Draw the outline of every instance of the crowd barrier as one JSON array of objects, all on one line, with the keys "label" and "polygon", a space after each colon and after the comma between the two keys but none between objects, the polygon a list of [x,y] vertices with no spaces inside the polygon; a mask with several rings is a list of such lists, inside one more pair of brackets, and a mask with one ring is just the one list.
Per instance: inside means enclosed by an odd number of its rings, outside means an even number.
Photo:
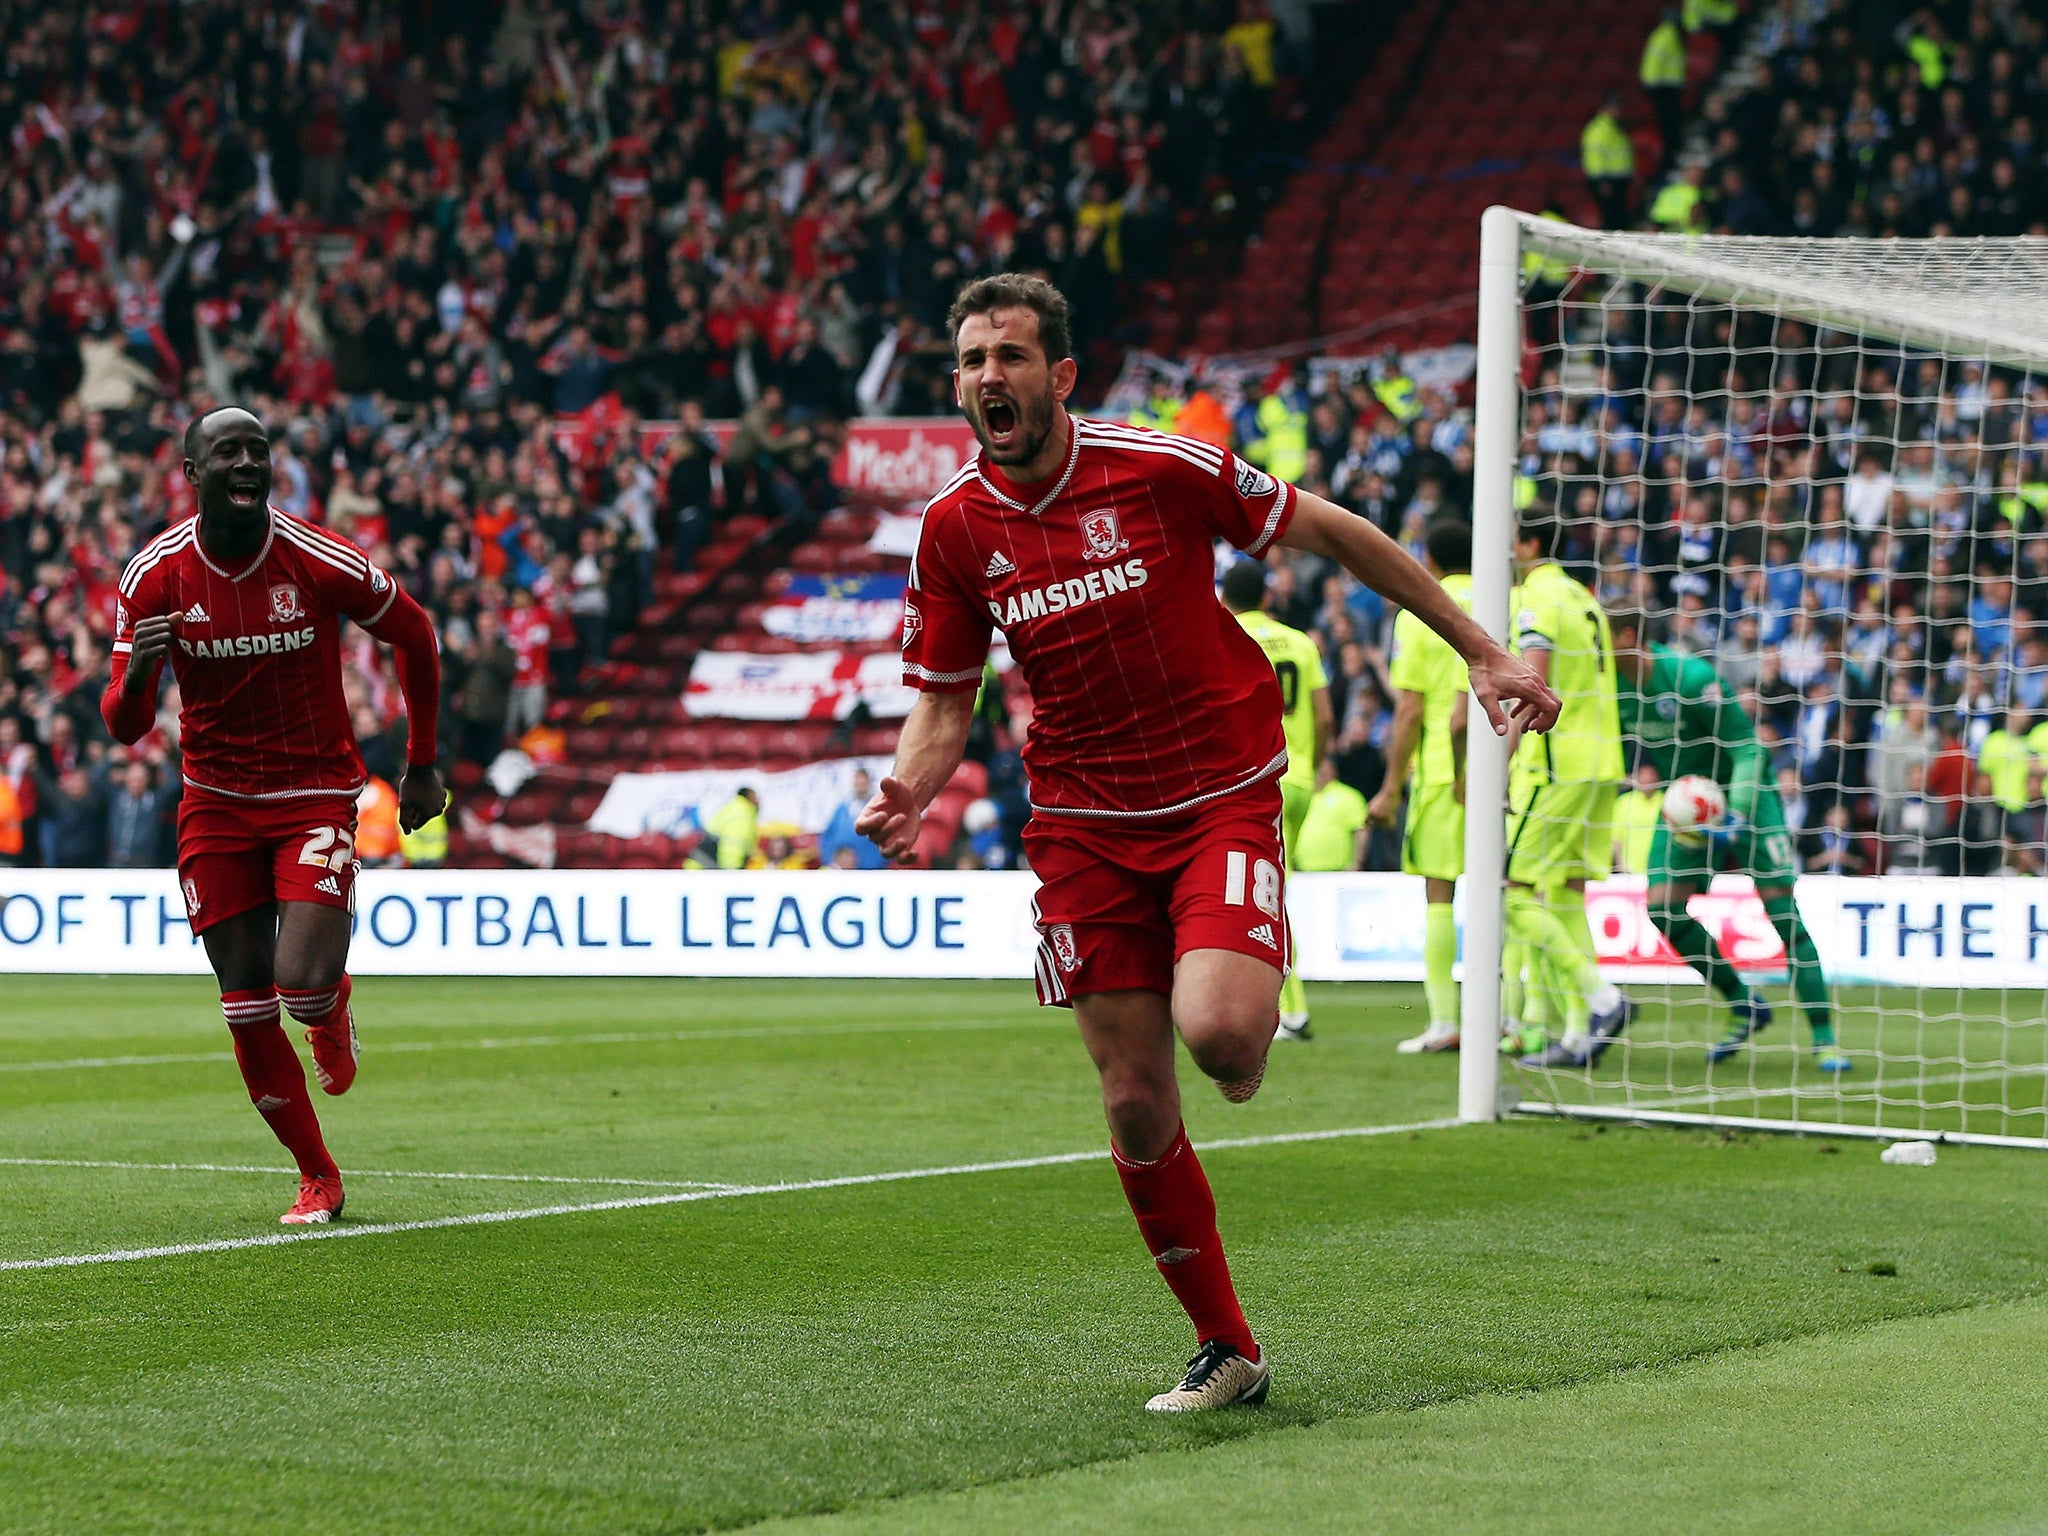
[{"label": "crowd barrier", "polygon": [[[1038,945],[1030,923],[1034,877],[1018,873],[783,871],[370,871],[359,878],[351,968],[359,974],[1031,979]],[[1798,900],[1832,980],[1929,987],[2048,988],[2048,882],[1994,879],[1812,879],[1800,881]],[[0,973],[199,974],[207,970],[173,871],[0,870]],[[1420,880],[1397,875],[1317,874],[1292,878],[1288,897],[1301,970],[1310,981],[1421,979],[1425,905]],[[1665,946],[1644,912],[1642,881],[1623,877],[1592,888],[1587,906],[1601,960],[1618,980],[1685,980],[1693,974]],[[1782,951],[1746,878],[1724,878],[1692,908],[1747,970],[1762,977],[1782,969]]]}]

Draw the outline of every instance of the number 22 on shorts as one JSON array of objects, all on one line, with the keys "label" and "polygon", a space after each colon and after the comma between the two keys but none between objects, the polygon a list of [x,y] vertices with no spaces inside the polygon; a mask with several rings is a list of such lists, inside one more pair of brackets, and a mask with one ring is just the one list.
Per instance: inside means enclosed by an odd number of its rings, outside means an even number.
[{"label": "number 22 on shorts", "polygon": [[348,829],[324,826],[315,830],[308,838],[300,853],[298,863],[327,868],[337,872],[343,870],[354,856],[353,835]]},{"label": "number 22 on shorts", "polygon": [[1246,902],[1248,874],[1252,904],[1269,917],[1279,917],[1281,881],[1279,870],[1273,862],[1262,858],[1252,861],[1244,851],[1232,850],[1226,853],[1224,903],[1229,906],[1243,906]]}]

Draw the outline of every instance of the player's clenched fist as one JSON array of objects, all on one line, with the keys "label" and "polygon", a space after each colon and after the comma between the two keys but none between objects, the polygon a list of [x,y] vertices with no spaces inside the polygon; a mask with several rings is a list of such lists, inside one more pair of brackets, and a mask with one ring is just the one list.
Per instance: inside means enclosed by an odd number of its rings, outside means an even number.
[{"label": "player's clenched fist", "polygon": [[168,654],[178,618],[169,615],[144,618],[135,623],[131,637],[131,655],[122,685],[129,694],[138,696],[151,686],[154,666]]},{"label": "player's clenched fist", "polygon": [[437,768],[432,765],[415,765],[408,768],[402,779],[399,795],[399,821],[402,832],[411,834],[446,810],[449,798]]},{"label": "player's clenched fist", "polygon": [[914,860],[917,840],[921,827],[921,811],[908,787],[894,777],[883,777],[876,792],[855,821],[855,830],[875,843],[885,856],[901,864]]}]

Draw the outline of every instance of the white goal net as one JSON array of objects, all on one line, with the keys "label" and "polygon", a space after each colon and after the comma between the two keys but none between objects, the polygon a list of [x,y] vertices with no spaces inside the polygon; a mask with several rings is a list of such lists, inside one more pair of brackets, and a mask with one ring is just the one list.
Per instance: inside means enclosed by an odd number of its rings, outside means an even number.
[{"label": "white goal net", "polygon": [[1549,669],[1568,711],[1557,733],[1508,749],[1473,740],[1467,802],[1503,810],[1469,819],[1463,1109],[1469,1117],[1512,1106],[1551,1113],[2048,1143],[2048,467],[2048,240],[1797,240],[1609,234],[1495,209],[1484,228],[1475,500],[1475,609]]}]

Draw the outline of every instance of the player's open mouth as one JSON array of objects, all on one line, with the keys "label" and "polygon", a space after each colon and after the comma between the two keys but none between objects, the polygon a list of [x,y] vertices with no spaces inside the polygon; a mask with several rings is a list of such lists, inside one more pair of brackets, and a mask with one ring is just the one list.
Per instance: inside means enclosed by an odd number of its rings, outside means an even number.
[{"label": "player's open mouth", "polygon": [[983,423],[991,442],[999,444],[1007,443],[1014,435],[1017,422],[1017,416],[1014,404],[1006,398],[998,396],[985,396],[983,400]]},{"label": "player's open mouth", "polygon": [[263,488],[260,479],[247,481],[231,481],[226,491],[230,504],[239,507],[252,507],[260,503],[263,495]]}]

